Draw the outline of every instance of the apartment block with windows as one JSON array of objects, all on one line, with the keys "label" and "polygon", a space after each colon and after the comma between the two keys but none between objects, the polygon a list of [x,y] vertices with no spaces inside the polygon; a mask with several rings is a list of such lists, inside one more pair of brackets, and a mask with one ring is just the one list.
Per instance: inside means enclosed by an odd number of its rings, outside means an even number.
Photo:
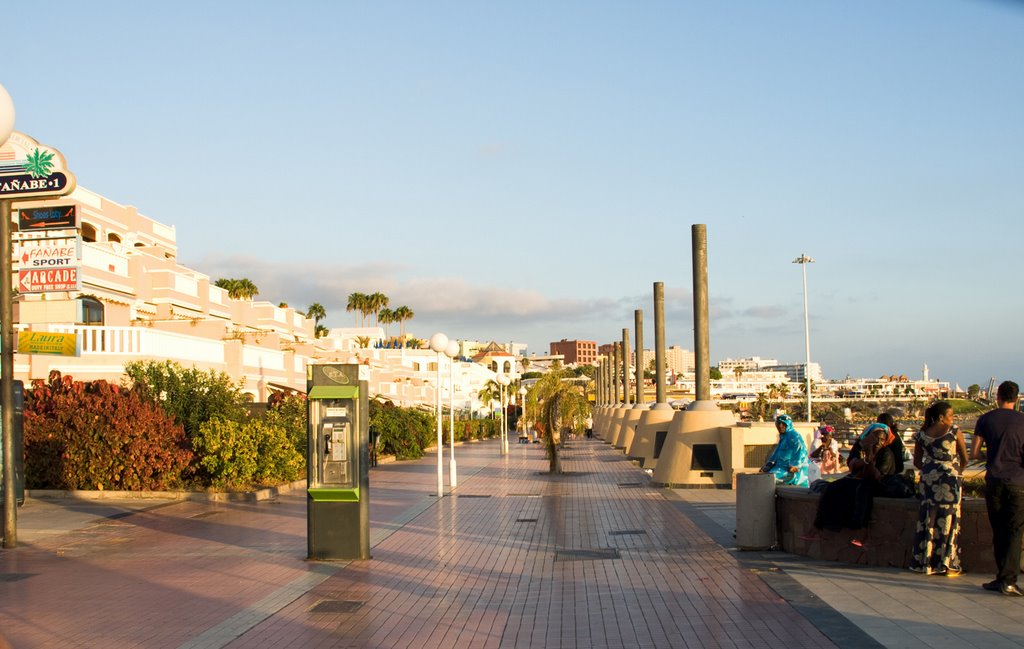
[{"label": "apartment block with windows", "polygon": [[563,339],[557,342],[551,342],[549,345],[551,355],[562,355],[564,358],[564,363],[568,365],[591,365],[596,364],[598,353],[598,347],[596,341],[576,340],[569,340]]}]

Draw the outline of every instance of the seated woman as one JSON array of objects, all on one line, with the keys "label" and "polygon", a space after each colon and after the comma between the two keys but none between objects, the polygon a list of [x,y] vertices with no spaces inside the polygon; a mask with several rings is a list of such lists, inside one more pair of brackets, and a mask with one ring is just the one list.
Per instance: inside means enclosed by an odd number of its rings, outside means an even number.
[{"label": "seated woman", "polygon": [[760,471],[773,474],[779,483],[797,486],[808,486],[808,455],[803,438],[794,428],[791,418],[787,415],[779,415],[776,419],[775,424],[780,436],[778,444]]},{"label": "seated woman", "polygon": [[821,475],[828,475],[840,472],[841,460],[838,441],[834,437],[834,427],[824,424],[818,429],[819,437],[812,446],[810,457],[812,461],[816,461],[819,467]]},{"label": "seated woman", "polygon": [[[884,477],[895,473],[896,461],[893,445],[894,435],[885,424],[871,423],[854,444],[848,459],[849,475],[827,485],[819,502],[814,523],[814,528],[837,532],[844,528],[857,530],[866,527],[870,520],[874,496],[883,494],[881,482]],[[817,535],[804,535],[805,540],[815,540]],[[854,540],[853,545],[863,545],[861,541]]]}]

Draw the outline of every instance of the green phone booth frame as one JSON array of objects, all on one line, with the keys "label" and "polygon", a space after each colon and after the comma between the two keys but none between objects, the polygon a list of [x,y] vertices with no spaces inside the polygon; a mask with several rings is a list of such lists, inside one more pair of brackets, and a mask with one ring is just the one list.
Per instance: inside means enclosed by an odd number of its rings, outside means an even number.
[{"label": "green phone booth frame", "polygon": [[312,364],[307,367],[307,529],[308,560],[349,560],[370,558],[369,527],[369,440],[368,383],[360,378],[360,366],[356,364]]}]

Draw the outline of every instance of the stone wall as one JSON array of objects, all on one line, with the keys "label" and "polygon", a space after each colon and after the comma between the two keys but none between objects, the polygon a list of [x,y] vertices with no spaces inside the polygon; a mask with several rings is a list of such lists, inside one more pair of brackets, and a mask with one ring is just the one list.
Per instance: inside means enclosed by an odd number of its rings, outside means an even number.
[{"label": "stone wall", "polygon": [[[815,530],[813,526],[819,495],[804,488],[779,486],[776,491],[776,514],[778,547],[786,552],[817,559],[857,564],[906,568],[911,558],[913,539],[917,521],[919,501],[915,498],[899,499],[875,498],[870,526],[862,530],[843,530],[837,533],[821,530],[816,532],[820,540],[806,540],[799,537]],[[992,551],[992,536],[983,498],[965,498],[962,505],[960,542],[962,567],[965,572],[996,574]],[[851,542],[856,539],[863,541],[863,547],[854,546]]]}]

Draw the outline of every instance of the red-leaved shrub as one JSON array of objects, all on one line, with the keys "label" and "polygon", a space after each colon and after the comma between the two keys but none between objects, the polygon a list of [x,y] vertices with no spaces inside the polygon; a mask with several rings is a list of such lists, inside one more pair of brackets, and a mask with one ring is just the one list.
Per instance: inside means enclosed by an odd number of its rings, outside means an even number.
[{"label": "red-leaved shrub", "polygon": [[182,427],[158,405],[142,397],[137,390],[123,388],[105,381],[79,382],[52,370],[48,381],[34,380],[25,393],[24,423],[26,487],[40,489],[80,489],[157,490],[182,487],[193,454]]}]

